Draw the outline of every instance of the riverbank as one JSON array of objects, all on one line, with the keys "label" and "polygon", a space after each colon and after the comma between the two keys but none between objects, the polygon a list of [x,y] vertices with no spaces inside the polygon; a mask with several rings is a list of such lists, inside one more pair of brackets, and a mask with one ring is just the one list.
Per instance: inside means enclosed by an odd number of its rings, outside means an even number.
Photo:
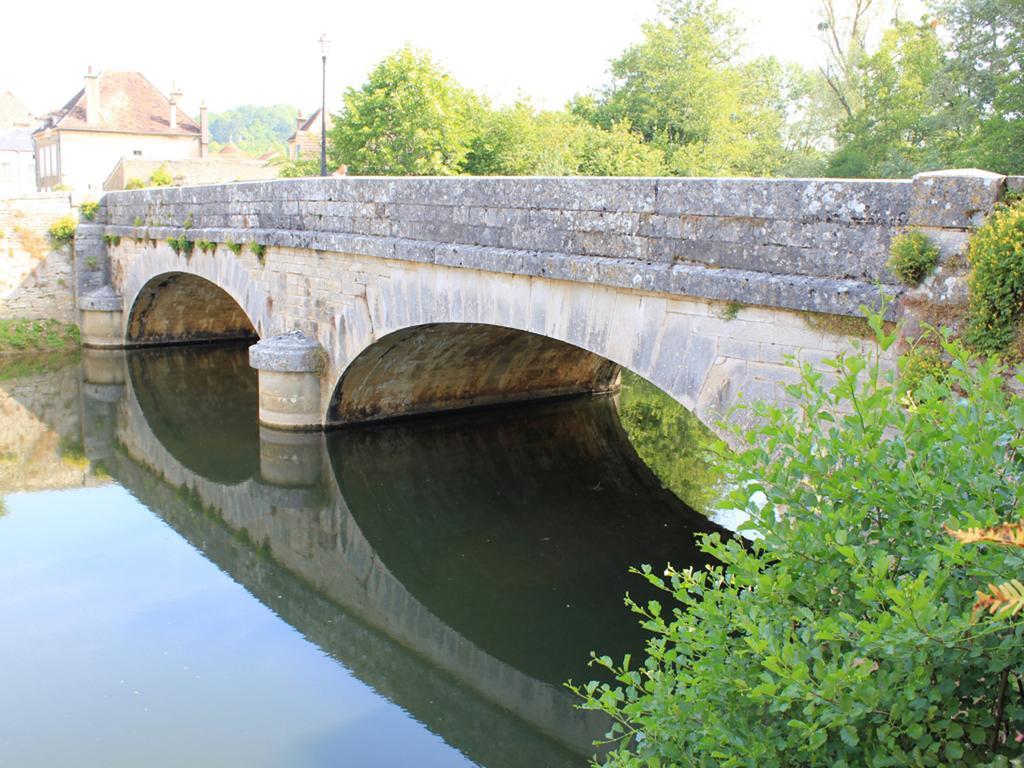
[{"label": "riverbank", "polygon": [[0,319],[0,356],[17,355],[28,353],[49,353],[78,351],[81,343],[78,326],[51,319],[40,320],[28,319]]}]

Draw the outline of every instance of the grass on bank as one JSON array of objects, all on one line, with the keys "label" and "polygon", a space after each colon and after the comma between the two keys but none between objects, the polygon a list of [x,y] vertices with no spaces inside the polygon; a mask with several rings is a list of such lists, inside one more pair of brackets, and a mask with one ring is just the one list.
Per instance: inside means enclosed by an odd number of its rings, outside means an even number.
[{"label": "grass on bank", "polygon": [[80,337],[79,330],[76,326],[49,319],[43,320],[10,319],[0,321],[0,355],[9,355],[40,352],[69,352],[80,348]]}]

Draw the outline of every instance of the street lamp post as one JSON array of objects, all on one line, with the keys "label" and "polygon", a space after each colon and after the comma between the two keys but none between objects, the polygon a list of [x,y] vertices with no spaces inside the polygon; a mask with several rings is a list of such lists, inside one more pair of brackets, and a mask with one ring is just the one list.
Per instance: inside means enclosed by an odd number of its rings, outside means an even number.
[{"label": "street lamp post", "polygon": [[319,41],[322,57],[322,94],[321,117],[321,139],[320,176],[327,176],[326,151],[326,64],[327,54],[330,44],[326,34],[322,34]]}]

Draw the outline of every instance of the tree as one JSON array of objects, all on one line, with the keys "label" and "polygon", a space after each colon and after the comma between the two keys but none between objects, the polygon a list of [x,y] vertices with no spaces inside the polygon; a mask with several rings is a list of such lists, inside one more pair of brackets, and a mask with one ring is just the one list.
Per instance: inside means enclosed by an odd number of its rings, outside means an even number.
[{"label": "tree", "polygon": [[574,113],[607,130],[623,122],[664,151],[671,171],[683,175],[746,174],[769,172],[783,142],[779,133],[783,118],[778,108],[776,66],[764,61],[745,66],[737,62],[740,34],[731,15],[721,10],[715,0],[671,0],[663,5],[658,19],[643,26],[644,40],[628,49],[610,65],[614,81],[598,95],[577,97],[570,106]]},{"label": "tree", "polygon": [[620,124],[607,131],[591,125],[579,117],[563,112],[535,112],[527,102],[519,102],[510,107],[485,114],[478,133],[473,137],[464,170],[471,175],[534,175],[555,176],[578,175],[613,176],[646,176],[664,174],[664,155],[660,150],[647,144],[624,124]]},{"label": "tree", "polygon": [[934,24],[925,21],[918,24],[899,22],[885,32],[878,50],[873,54],[864,58],[856,68],[857,96],[860,108],[843,122],[840,132],[840,145],[829,164],[829,175],[848,177],[905,177],[921,171],[942,167],[948,162],[947,151],[950,114],[940,102],[939,94],[944,66],[944,52]]},{"label": "tree", "polygon": [[950,91],[950,101],[957,130],[955,162],[1009,174],[1024,174],[1024,0],[944,0],[938,3],[938,11],[952,42],[946,84]]},{"label": "tree", "polygon": [[468,152],[474,127],[484,107],[477,96],[462,87],[425,52],[406,46],[379,63],[361,88],[348,90],[344,96],[344,107],[330,132],[330,152],[335,165],[346,164],[351,173],[367,175],[449,175],[459,173]]}]

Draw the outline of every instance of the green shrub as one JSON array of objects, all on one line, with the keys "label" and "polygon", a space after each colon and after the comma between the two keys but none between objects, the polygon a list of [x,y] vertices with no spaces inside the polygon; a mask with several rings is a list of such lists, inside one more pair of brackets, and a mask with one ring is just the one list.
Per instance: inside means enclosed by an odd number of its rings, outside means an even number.
[{"label": "green shrub", "polygon": [[150,177],[150,186],[158,187],[171,186],[174,180],[173,177],[165,165],[162,165],[153,171]]},{"label": "green shrub", "polygon": [[87,221],[94,221],[99,208],[99,201],[86,201],[80,205],[79,210],[81,218]]},{"label": "green shrub", "polygon": [[899,385],[902,392],[912,395],[920,388],[929,377],[940,383],[945,382],[947,374],[947,368],[938,349],[928,346],[918,344],[901,357]]},{"label": "green shrub", "polygon": [[[586,707],[611,714],[617,746],[606,761],[613,766],[943,766],[1004,765],[1021,750],[1014,737],[1024,729],[1024,701],[1019,689],[1024,668],[1024,628],[1006,615],[984,623],[972,622],[971,595],[995,575],[1019,572],[1020,559],[1012,550],[964,546],[942,533],[943,524],[959,529],[989,526],[1020,518],[1024,401],[1007,395],[996,359],[974,360],[959,344],[942,342],[952,361],[946,381],[924,380],[908,408],[893,371],[882,367],[879,354],[838,358],[829,377],[802,366],[798,382],[787,388],[797,407],[755,406],[756,425],[744,436],[748,447],[729,460],[730,493],[724,503],[749,515],[749,541],[702,534],[701,546],[721,563],[703,571],[644,566],[640,572],[672,597],[672,605],[631,603],[650,635],[641,663],[596,659],[616,680],[577,688]],[[877,315],[871,320],[884,350],[894,342]]]},{"label": "green shrub", "polygon": [[261,265],[264,263],[267,246],[256,242],[251,242],[248,247],[256,257]]},{"label": "green shrub", "polygon": [[121,242],[121,238],[119,235],[107,234],[103,238],[105,243],[109,246],[119,246]]},{"label": "green shrub", "polygon": [[970,344],[987,353],[1005,351],[1015,338],[1024,302],[1024,206],[999,206],[971,237],[969,255],[972,271],[969,279],[970,299],[970,311],[966,338]]},{"label": "green shrub", "polygon": [[899,234],[891,241],[889,267],[905,285],[916,286],[932,271],[938,262],[939,250],[924,233],[913,231]]},{"label": "green shrub", "polygon": [[242,248],[242,244],[236,243],[232,240],[228,240],[225,244],[230,251],[236,256],[240,255]]},{"label": "green shrub", "polygon": [[196,246],[204,253],[211,253],[215,251],[217,247],[217,243],[212,241],[204,240],[196,240]]},{"label": "green shrub", "polygon": [[134,219],[133,224],[136,228],[139,228],[143,226],[143,220],[140,216],[136,215]]},{"label": "green shrub", "polygon": [[135,177],[128,179],[125,185],[125,190],[131,190],[142,189],[146,187],[146,183],[142,179]]},{"label": "green shrub", "polygon": [[48,233],[51,240],[55,245],[60,246],[68,244],[74,240],[76,228],[78,223],[75,218],[69,215],[62,217],[54,222],[49,228]]}]

